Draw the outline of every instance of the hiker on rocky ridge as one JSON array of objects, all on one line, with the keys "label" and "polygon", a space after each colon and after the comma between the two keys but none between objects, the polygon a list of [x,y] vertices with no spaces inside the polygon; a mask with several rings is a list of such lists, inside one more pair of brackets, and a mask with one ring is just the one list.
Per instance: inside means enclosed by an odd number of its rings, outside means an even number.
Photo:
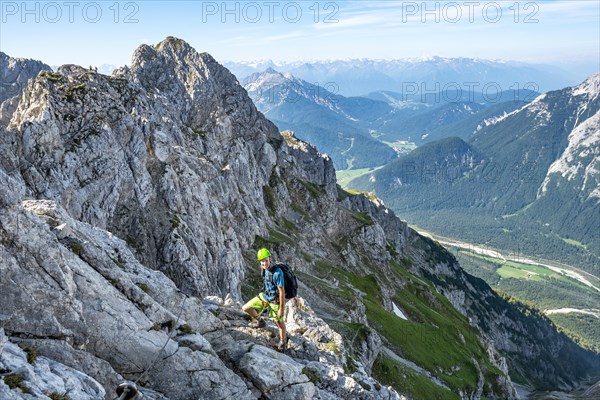
[{"label": "hiker on rocky ridge", "polygon": [[274,320],[278,327],[280,340],[276,350],[284,351],[286,343],[286,327],[283,318],[286,298],[284,272],[278,265],[272,263],[272,255],[268,249],[262,247],[257,254],[257,258],[261,265],[261,273],[264,279],[263,291],[244,305],[241,309],[250,315],[252,319],[250,326],[256,328],[261,328],[265,326],[265,322],[261,317],[262,313],[268,309],[270,319]]}]

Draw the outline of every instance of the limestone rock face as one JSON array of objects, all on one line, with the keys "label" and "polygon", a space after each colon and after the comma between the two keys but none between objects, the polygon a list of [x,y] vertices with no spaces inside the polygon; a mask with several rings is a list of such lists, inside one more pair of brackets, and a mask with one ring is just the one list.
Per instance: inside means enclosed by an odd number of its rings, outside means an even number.
[{"label": "limestone rock face", "polygon": [[[30,80],[8,122],[2,125],[0,177],[3,189],[0,195],[0,279],[1,325],[8,333],[10,349],[18,342],[31,347],[42,357],[72,373],[80,376],[81,388],[63,388],[71,398],[113,398],[115,386],[125,379],[138,380],[145,397],[179,399],[202,398],[311,398],[328,391],[317,387],[302,372],[305,357],[327,369],[343,364],[344,354],[311,341],[334,340],[342,347],[342,339],[321,320],[304,325],[301,318],[295,318],[298,331],[294,331],[289,356],[274,352],[264,335],[243,335],[245,342],[236,339],[248,327],[240,310],[240,283],[247,269],[243,250],[250,247],[258,234],[266,235],[270,217],[263,190],[283,156],[307,183],[313,179],[335,193],[335,174],[330,162],[311,148],[300,166],[274,126],[257,111],[234,77],[207,54],[200,54],[179,39],[169,38],[156,48],[141,46],[134,55],[131,67],[122,69],[110,77],[73,65],[64,65],[55,73],[43,73]],[[218,319],[200,296],[213,295],[223,313]],[[54,386],[35,383],[33,377],[28,382],[41,393],[53,392]],[[12,398],[27,398],[27,394],[1,387]],[[269,362],[273,369],[264,375],[256,364]],[[387,394],[398,396],[392,389],[385,389]]]},{"label": "limestone rock face", "polygon": [[[0,329],[0,370],[11,372],[5,373],[0,382],[0,398],[8,400],[25,398],[50,399],[49,395],[54,394],[61,395],[69,392],[69,397],[85,400],[95,400],[105,396],[105,390],[98,382],[81,372],[45,357],[37,357],[34,363],[27,361],[32,358],[20,347],[6,340],[3,329]],[[32,348],[26,348],[29,352]]]},{"label": "limestone rock face", "polygon": [[20,95],[26,86],[30,78],[36,77],[41,70],[52,71],[51,67],[39,61],[20,58],[13,58],[0,51],[0,70],[2,74],[2,86],[0,86],[0,103],[12,97]]},{"label": "limestone rock face", "polygon": [[[173,338],[187,329],[200,331],[219,329],[221,322],[202,307],[199,299],[186,297],[163,273],[150,270],[139,264],[124,242],[109,233],[73,219],[53,201],[28,200],[23,202],[23,208],[3,213],[2,230],[13,244],[13,248],[5,249],[2,270],[2,300],[4,313],[8,313],[4,327],[14,335],[44,339],[40,344],[33,340],[31,344],[49,355],[56,353],[56,345],[68,348],[56,357],[83,370],[88,364],[93,373],[106,383],[115,383],[115,371],[77,356],[75,349],[86,352],[108,363],[116,371],[131,378],[145,374],[144,383],[172,398],[187,398],[200,390],[211,394],[212,398],[250,397],[243,381],[223,364],[210,348],[187,347],[185,342],[179,342]],[[49,339],[62,342],[58,344],[47,343]],[[18,285],[8,284],[19,281]],[[160,368],[155,364],[160,360]]]},{"label": "limestone rock face", "polygon": [[238,296],[242,267],[241,249],[252,243],[255,234],[263,231],[266,214],[261,191],[276,161],[275,149],[266,142],[279,135],[275,127],[259,115],[233,76],[206,54],[200,55],[188,45],[173,38],[164,42],[158,50],[143,45],[134,55],[131,68],[109,77],[72,65],[60,67],[56,77],[41,76],[31,82],[9,126],[17,131],[20,139],[14,151],[29,163],[20,169],[27,185],[35,196],[60,202],[71,216],[96,227],[107,229],[127,241],[147,266],[164,271],[187,294],[210,294]]}]

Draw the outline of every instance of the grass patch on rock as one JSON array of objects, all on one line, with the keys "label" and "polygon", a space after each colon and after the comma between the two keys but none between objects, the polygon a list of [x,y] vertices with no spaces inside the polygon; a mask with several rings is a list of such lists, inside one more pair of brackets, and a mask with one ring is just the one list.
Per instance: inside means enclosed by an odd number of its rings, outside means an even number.
[{"label": "grass patch on rock", "polygon": [[379,381],[394,388],[400,393],[415,399],[456,400],[460,400],[460,396],[441,387],[435,384],[426,377],[420,374],[406,366],[384,355],[380,355],[373,365],[373,377]]}]

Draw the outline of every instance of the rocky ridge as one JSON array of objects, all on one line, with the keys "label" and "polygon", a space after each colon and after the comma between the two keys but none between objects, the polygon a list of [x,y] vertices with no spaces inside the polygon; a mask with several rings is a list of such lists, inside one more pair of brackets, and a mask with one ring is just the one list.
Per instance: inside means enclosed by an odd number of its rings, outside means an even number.
[{"label": "rocky ridge", "polygon": [[[278,354],[269,347],[270,336],[250,331],[240,312],[240,281],[246,269],[241,245],[248,247],[268,219],[262,191],[279,157],[269,140],[281,146],[279,156],[294,164],[302,178],[336,191],[333,169],[328,159],[315,160],[316,152],[305,147],[297,160],[272,124],[261,117],[234,78],[207,54],[198,54],[181,40],[167,39],[159,50],[142,45],[134,56],[131,67],[109,77],[72,65],[61,66],[57,72],[45,71],[30,82],[8,127],[3,127],[2,142],[1,248],[2,324],[12,342],[26,343],[41,356],[77,370],[105,392],[90,395],[112,398],[115,385],[123,379],[138,379],[145,397],[156,398],[344,398],[401,398],[394,390],[374,381],[362,368],[351,376],[343,371],[344,354],[341,337],[313,314],[308,305],[288,308],[291,338],[287,354]],[[50,385],[38,385],[28,368],[16,366],[7,346],[2,364],[10,375],[22,376],[24,385],[41,398],[56,389]],[[228,305],[200,301],[205,294],[230,298]],[[57,387],[73,398],[85,397],[81,388]],[[19,388],[10,390],[12,396],[28,398]],[[49,375],[38,372],[47,382]]]},{"label": "rocky ridge", "polygon": [[[64,65],[56,72],[42,72],[29,83],[7,127],[1,125],[0,198],[0,301],[4,304],[0,321],[10,341],[33,347],[40,356],[87,374],[78,381],[100,383],[109,399],[116,383],[124,379],[137,380],[147,398],[217,398],[403,398],[397,391],[379,381],[395,376],[381,359],[382,346],[401,354],[426,370],[461,398],[515,398],[505,361],[494,348],[498,340],[506,349],[519,344],[497,317],[511,309],[486,286],[464,274],[454,259],[437,245],[417,235],[381,204],[337,188],[332,161],[289,133],[283,136],[258,112],[234,77],[211,57],[172,37],[153,47],[143,45],[135,51],[130,68],[122,68],[109,77],[76,66]],[[258,289],[254,250],[263,244],[272,248],[278,258],[290,262],[299,274],[302,298],[291,301],[285,316],[292,337],[286,354],[275,353],[269,346],[274,330],[251,331],[239,311],[240,302]],[[411,325],[393,325],[405,329],[426,329],[434,333],[430,342],[414,336],[407,346],[373,314],[390,320],[394,301],[413,320]],[[437,366],[410,348],[461,342],[469,355],[454,354]],[[35,386],[26,365],[2,360],[3,367],[44,393],[64,388]],[[453,319],[455,330],[439,331],[442,320],[434,320],[436,312]],[[568,385],[576,376],[560,371],[543,371],[552,379],[558,376]],[[554,356],[567,346],[549,332]],[[529,338],[528,327],[515,322],[517,338]],[[64,389],[73,397],[90,389],[82,385]],[[419,396],[402,385],[394,385],[413,399]],[[498,306],[489,314],[481,298]],[[434,314],[413,307],[422,305],[435,310]],[[10,396],[29,397],[15,388]],[[404,379],[413,380],[414,370],[407,370]],[[532,347],[531,360],[540,356]]]},{"label": "rocky ridge", "polygon": [[0,85],[0,124],[7,125],[19,101],[19,96],[26,87],[29,80],[37,75],[41,70],[51,70],[51,67],[39,61],[30,60],[21,58],[13,58],[0,51],[0,63],[1,79],[2,85]]}]

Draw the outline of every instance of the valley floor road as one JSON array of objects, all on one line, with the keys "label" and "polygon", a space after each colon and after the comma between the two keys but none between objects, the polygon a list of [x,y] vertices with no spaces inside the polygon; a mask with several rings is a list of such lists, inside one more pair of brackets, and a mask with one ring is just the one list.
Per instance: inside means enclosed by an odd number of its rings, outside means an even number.
[{"label": "valley floor road", "polygon": [[444,246],[449,246],[466,250],[475,254],[496,258],[503,261],[513,261],[529,265],[545,267],[553,271],[571,278],[589,287],[594,289],[600,293],[600,276],[596,276],[590,273],[568,265],[547,261],[539,261],[532,258],[521,255],[507,255],[502,253],[496,249],[492,249],[478,245],[472,244],[441,236],[435,235],[427,231],[417,230],[418,233],[437,241]]}]

